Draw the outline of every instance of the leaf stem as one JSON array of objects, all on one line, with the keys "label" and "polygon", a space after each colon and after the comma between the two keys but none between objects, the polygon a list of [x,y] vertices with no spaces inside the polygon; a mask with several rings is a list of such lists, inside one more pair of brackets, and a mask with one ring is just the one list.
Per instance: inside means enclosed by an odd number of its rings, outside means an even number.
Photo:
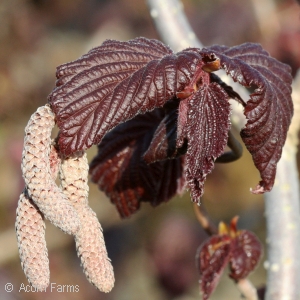
[{"label": "leaf stem", "polygon": [[209,218],[202,204],[200,206],[196,203],[193,203],[194,211],[197,219],[203,228],[207,233],[207,234],[211,236],[212,235],[217,234],[218,230],[216,226]]},{"label": "leaf stem", "polygon": [[240,291],[247,300],[258,300],[257,290],[256,289],[253,285],[249,280],[245,278],[246,279],[241,279],[237,282],[237,286]]}]

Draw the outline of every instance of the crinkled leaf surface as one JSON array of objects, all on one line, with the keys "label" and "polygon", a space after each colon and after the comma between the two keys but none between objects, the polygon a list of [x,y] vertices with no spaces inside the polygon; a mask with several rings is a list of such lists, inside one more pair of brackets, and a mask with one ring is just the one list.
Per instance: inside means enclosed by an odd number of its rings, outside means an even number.
[{"label": "crinkled leaf surface", "polygon": [[182,52],[174,55],[170,49],[159,41],[142,38],[138,38],[127,42],[121,42],[108,40],[99,47],[94,49],[74,62],[60,66],[57,71],[57,87],[49,96],[49,102],[56,116],[56,120],[60,130],[59,144],[61,153],[68,156],[75,151],[86,149],[94,144],[98,144],[106,133],[117,125],[130,119],[138,114],[150,111],[157,107],[162,107],[167,101],[175,96],[176,92],[182,90],[191,80],[201,61],[200,53],[188,52]]},{"label": "crinkled leaf surface", "polygon": [[259,261],[262,254],[262,246],[259,240],[254,233],[247,230],[238,231],[238,234],[236,238],[232,240],[231,245],[231,253],[230,266],[231,272],[229,276],[234,279],[237,280],[245,278],[252,272],[257,265]]},{"label": "crinkled leaf surface", "polygon": [[222,274],[230,258],[230,248],[231,248],[229,236],[225,235],[215,235],[210,238],[199,247],[196,264],[197,263],[200,274],[200,288],[203,296],[203,300],[207,300],[213,292],[218,284]]},{"label": "crinkled leaf surface", "polygon": [[186,178],[191,190],[191,195],[194,202],[200,202],[200,198],[203,193],[203,185],[207,175],[213,170],[215,159],[222,154],[226,146],[230,125],[229,116],[230,112],[228,95],[216,82],[211,84],[202,86],[197,92],[195,92],[189,101],[189,105],[187,123],[187,131],[188,147],[186,157]]},{"label": "crinkled leaf surface", "polygon": [[184,188],[183,167],[183,157],[175,159],[160,161],[147,165],[142,157],[149,145],[155,130],[164,117],[163,109],[157,109],[152,112],[147,113],[143,115],[139,115],[131,120],[119,125],[106,135],[98,147],[98,154],[91,163],[90,168],[90,173],[92,176],[92,181],[98,184],[99,188],[104,191],[116,206],[119,212],[122,217],[128,217],[138,209],[141,201],[146,201],[155,206],[169,199]]},{"label": "crinkled leaf surface", "polygon": [[293,112],[293,107],[291,97],[291,84],[292,80],[290,67],[269,56],[269,55],[259,44],[246,43],[239,46],[230,48],[223,46],[214,46],[201,50],[204,61],[214,58],[220,60],[221,67],[236,81],[242,85],[247,87],[251,86],[255,87],[255,91],[250,95],[250,100],[247,102],[244,113],[248,121],[245,127],[241,132],[241,136],[247,148],[251,154],[256,167],[260,172],[262,179],[252,193],[262,193],[271,190],[274,183],[277,163],[281,157],[282,149],[286,139],[287,132]]}]

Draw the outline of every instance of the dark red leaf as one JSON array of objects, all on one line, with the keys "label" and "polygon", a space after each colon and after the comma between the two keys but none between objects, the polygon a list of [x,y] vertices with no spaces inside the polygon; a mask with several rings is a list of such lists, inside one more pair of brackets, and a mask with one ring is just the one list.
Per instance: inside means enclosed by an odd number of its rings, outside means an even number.
[{"label": "dark red leaf", "polygon": [[128,217],[138,209],[141,201],[145,201],[149,202],[154,206],[169,200],[173,196],[184,188],[183,167],[183,158],[161,161],[147,165],[142,157],[149,145],[155,130],[158,125],[164,117],[163,109],[157,109],[152,112],[140,115],[131,120],[119,125],[106,135],[98,147],[98,153],[90,165],[90,173],[92,176],[92,181],[98,184],[99,188],[104,191],[111,200],[116,206],[119,212],[122,217]]},{"label": "dark red leaf", "polygon": [[203,296],[203,300],[207,300],[212,293],[213,293],[230,258],[230,243],[231,241],[229,235],[214,235],[202,244],[199,248],[197,256],[196,261],[200,274],[200,288]]},{"label": "dark red leaf", "polygon": [[188,116],[186,128],[187,132],[188,146],[186,157],[186,179],[191,191],[192,201],[200,203],[200,198],[203,193],[203,185],[207,175],[211,172],[214,166],[214,161],[223,153],[227,143],[228,133],[230,126],[229,116],[230,112],[228,95],[216,82],[211,84],[202,86],[189,100]]},{"label": "dark red leaf", "polygon": [[168,100],[173,98],[177,92],[184,89],[191,81],[195,72],[200,68],[201,55],[193,52],[182,52],[174,55],[170,49],[158,41],[139,38],[127,42],[107,41],[101,46],[94,49],[74,62],[60,66],[57,71],[58,80],[57,87],[49,96],[49,102],[56,116],[56,120],[60,130],[59,144],[61,153],[68,156],[75,151],[86,149],[94,144],[98,144],[106,133],[117,125],[130,119],[138,114],[153,110],[154,108],[163,106]]},{"label": "dark red leaf", "polygon": [[259,240],[254,233],[247,230],[242,230],[237,232],[237,237],[232,240],[231,245],[231,253],[230,266],[231,272],[229,276],[234,279],[237,280],[245,278],[252,272],[257,265],[259,261],[262,254],[262,246]]},{"label": "dark red leaf", "polygon": [[255,165],[260,172],[262,180],[252,193],[262,193],[271,190],[274,183],[277,162],[279,161],[293,112],[293,107],[291,97],[291,84],[292,80],[290,67],[270,57],[268,53],[258,44],[246,43],[238,46],[230,48],[223,46],[214,46],[200,50],[204,60],[219,59],[221,67],[236,81],[242,85],[248,87],[250,86],[255,87],[255,92],[251,94],[244,111],[245,115],[248,120],[246,126],[241,132],[242,138],[246,146],[252,155]]}]

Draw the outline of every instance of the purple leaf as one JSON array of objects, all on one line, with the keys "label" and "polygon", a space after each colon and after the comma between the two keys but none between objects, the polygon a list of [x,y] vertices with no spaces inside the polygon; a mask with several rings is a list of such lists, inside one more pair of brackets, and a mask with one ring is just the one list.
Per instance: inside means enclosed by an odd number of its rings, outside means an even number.
[{"label": "purple leaf", "polygon": [[90,165],[90,173],[92,176],[92,181],[98,184],[99,188],[104,191],[111,200],[116,206],[119,212],[122,217],[127,217],[139,209],[141,200],[149,202],[154,206],[167,201],[173,196],[184,188],[183,167],[184,158],[160,161],[149,165],[141,158],[143,154],[149,145],[155,130],[158,125],[164,117],[163,109],[157,109],[152,112],[140,115],[129,121],[118,126],[106,135],[98,147],[98,153]]},{"label": "purple leaf", "polygon": [[291,84],[292,80],[290,67],[269,56],[270,55],[257,44],[246,43],[239,46],[230,48],[223,46],[214,46],[200,50],[204,60],[219,59],[221,67],[236,81],[242,85],[247,87],[251,86],[255,87],[255,91],[250,95],[250,100],[247,102],[244,113],[248,120],[246,126],[241,132],[242,138],[247,148],[252,155],[255,165],[260,172],[262,180],[252,193],[263,193],[272,189],[276,172],[276,165],[280,158],[293,112],[293,107],[291,97]]},{"label": "purple leaf", "polygon": [[228,95],[216,82],[211,84],[202,86],[189,100],[189,105],[187,123],[187,129],[188,148],[186,156],[186,179],[191,189],[192,201],[200,203],[200,198],[203,193],[203,185],[207,175],[213,170],[215,159],[223,153],[227,143],[228,133],[230,126],[229,116],[230,112]]},{"label": "purple leaf", "polygon": [[231,253],[230,266],[231,272],[229,276],[234,279],[237,280],[245,278],[252,272],[257,265],[262,255],[262,246],[259,240],[254,233],[247,230],[242,230],[237,232],[237,237],[232,240],[231,245]]},{"label": "purple leaf", "polygon": [[101,46],[94,49],[74,62],[59,67],[57,71],[58,80],[57,87],[49,96],[49,102],[56,116],[56,120],[60,130],[59,144],[61,153],[67,156],[76,151],[86,149],[94,144],[98,144],[106,133],[117,125],[130,119],[138,114],[150,111],[157,107],[161,107],[170,99],[174,98],[175,94],[189,84],[195,72],[199,69],[201,58],[200,54],[184,52],[173,55],[171,50],[158,41],[139,38],[127,42],[107,41]]},{"label": "purple leaf", "polygon": [[196,260],[198,267],[200,275],[200,288],[203,296],[203,300],[207,300],[213,292],[218,284],[222,274],[230,258],[230,252],[231,244],[230,237],[227,235],[214,235],[206,241],[200,246]]}]

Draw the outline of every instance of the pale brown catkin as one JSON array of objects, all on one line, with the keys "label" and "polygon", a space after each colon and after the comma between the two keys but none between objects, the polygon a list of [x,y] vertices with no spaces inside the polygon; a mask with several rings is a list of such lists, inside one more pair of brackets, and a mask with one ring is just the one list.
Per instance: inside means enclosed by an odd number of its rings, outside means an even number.
[{"label": "pale brown catkin", "polygon": [[79,152],[62,161],[60,172],[61,185],[64,192],[68,197],[79,215],[81,226],[79,230],[75,235],[75,239],[78,256],[80,257],[84,272],[88,280],[102,292],[110,292],[114,285],[114,274],[112,265],[108,257],[101,226],[94,211],[88,206],[88,161],[84,152]]},{"label": "pale brown catkin", "polygon": [[49,156],[51,147],[51,132],[54,125],[54,115],[48,104],[39,108],[31,117],[25,130],[25,135],[21,166],[26,186],[29,196],[48,220],[63,231],[69,234],[75,234],[79,228],[80,222],[76,211],[62,191],[56,184],[52,176]]},{"label": "pale brown catkin", "polygon": [[[42,214],[30,198],[26,189],[24,189],[20,196],[16,213],[16,221],[15,225],[17,237],[19,253],[22,268],[30,284],[39,291],[45,291],[48,285],[49,285],[50,277],[48,254],[45,237],[45,222]],[[56,149],[51,145],[50,156],[49,154],[51,175],[54,181],[56,178],[58,173],[60,162]]]},{"label": "pale brown catkin", "polygon": [[19,200],[16,214],[17,214],[15,226],[16,230],[18,244],[19,254],[21,262],[21,265],[26,276],[31,285],[39,291],[44,291],[49,284],[50,276],[49,263],[45,237],[45,224],[42,215],[31,199],[30,199],[26,189],[21,194]]}]

